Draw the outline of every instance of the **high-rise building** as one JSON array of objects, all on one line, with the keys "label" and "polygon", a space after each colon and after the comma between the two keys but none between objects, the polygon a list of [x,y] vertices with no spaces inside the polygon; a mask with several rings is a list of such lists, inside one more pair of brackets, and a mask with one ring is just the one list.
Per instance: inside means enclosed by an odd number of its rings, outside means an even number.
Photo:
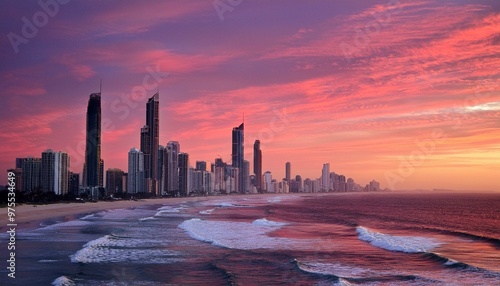
[{"label": "high-rise building", "polygon": [[373,180],[371,181],[370,182],[368,186],[369,186],[368,192],[369,191],[380,191],[380,183],[374,180]]},{"label": "high-rise building", "polygon": [[233,128],[232,133],[232,167],[239,168],[240,171],[238,177],[238,183],[236,191],[241,193],[245,193],[243,174],[242,170],[244,162],[244,122],[239,126]]},{"label": "high-rise building", "polygon": [[128,154],[128,167],[127,188],[127,192],[132,194],[145,192],[145,181],[144,183],[145,178],[144,173],[144,155],[141,151],[136,148],[132,148]]},{"label": "high-rise building", "polygon": [[206,167],[207,169],[206,165],[207,165],[205,161],[196,161],[196,170],[199,171],[206,171]]},{"label": "high-rise building", "polygon": [[99,176],[98,180],[99,182],[98,186],[102,188],[103,186],[104,188],[104,174],[105,176],[104,169],[104,160],[102,159],[100,159],[99,164],[99,172],[98,176]]},{"label": "high-rise building", "polygon": [[264,180],[265,191],[268,193],[274,193],[275,191],[273,182],[272,175],[270,171],[266,171],[263,176]]},{"label": "high-rise building", "polygon": [[126,172],[124,172],[122,178],[122,190],[125,192],[129,191],[128,190],[128,173]]},{"label": "high-rise building", "polygon": [[159,139],[159,94],[158,92],[150,98],[146,104],[146,125],[141,130],[141,144],[140,148],[144,155],[144,171],[147,188],[147,192],[160,196],[158,180],[158,161]]},{"label": "high-rise building", "polygon": [[164,173],[165,175],[165,169],[164,171],[165,165],[166,153],[166,149],[163,145],[159,145],[158,150],[158,161],[157,165],[158,171],[157,169],[158,178],[157,178],[159,194],[164,195],[166,191],[165,178]]},{"label": "high-rise building", "polygon": [[87,188],[102,186],[102,173],[100,173],[101,153],[101,92],[97,93],[91,93],[88,103],[86,119],[86,141],[85,160],[83,174],[83,185]]},{"label": "high-rise building", "polygon": [[28,158],[16,158],[16,167],[14,168],[22,168],[22,163]]},{"label": "high-rise building", "polygon": [[214,190],[223,193],[226,191],[225,179],[226,179],[225,173],[226,165],[221,158],[217,158],[215,161],[214,168]]},{"label": "high-rise building", "polygon": [[260,142],[259,140],[255,140],[254,145],[254,160],[253,164],[255,179],[255,186],[258,192],[262,189],[262,152],[260,148]]},{"label": "high-rise building", "polygon": [[78,196],[79,194],[80,178],[80,174],[78,173],[69,172],[69,178],[68,193],[74,196]]},{"label": "high-rise building", "polygon": [[249,161],[245,160],[244,161],[244,162],[242,170],[243,176],[242,174],[243,184],[243,192],[245,193],[250,192],[250,165]]},{"label": "high-rise building", "polygon": [[180,146],[179,142],[175,141],[171,141],[167,143],[166,152],[166,157],[164,161],[165,167],[164,166],[165,173],[164,175],[166,180],[165,184],[166,186],[166,190],[167,194],[172,195],[176,195],[179,191],[179,160]]},{"label": "high-rise building", "polygon": [[290,183],[291,177],[291,164],[290,162],[286,162],[285,179],[288,183]]},{"label": "high-rise building", "polygon": [[179,153],[178,156],[178,160],[179,166],[178,164],[179,180],[179,195],[183,197],[187,196],[189,193],[189,155],[186,153]]},{"label": "high-rise building", "polygon": [[67,153],[61,152],[55,152],[50,149],[42,152],[41,180],[41,184],[43,192],[52,192],[58,195],[64,195],[68,193],[69,179],[69,170],[68,172],[69,164],[69,158]]},{"label": "high-rise building", "polygon": [[121,169],[115,168],[111,169],[106,170],[106,193],[109,195],[120,193],[123,193],[123,176],[124,172]]},{"label": "high-rise building", "polygon": [[41,176],[42,162],[41,158],[27,157],[22,163],[22,174],[23,172],[22,181],[22,192],[30,192],[38,190],[41,186]]},{"label": "high-rise building", "polygon": [[330,167],[329,163],[324,163],[326,164],[323,164],[322,172],[322,176],[321,187],[322,191],[326,191],[326,192],[330,190]]}]

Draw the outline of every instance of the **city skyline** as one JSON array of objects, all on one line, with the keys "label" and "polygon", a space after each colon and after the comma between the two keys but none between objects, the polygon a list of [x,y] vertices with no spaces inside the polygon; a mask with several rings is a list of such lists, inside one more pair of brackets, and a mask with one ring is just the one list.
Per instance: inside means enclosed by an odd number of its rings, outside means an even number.
[{"label": "city skyline", "polygon": [[[14,168],[15,158],[34,156],[47,149],[66,152],[71,159],[70,171],[81,173],[85,163],[85,107],[89,94],[95,93],[102,78],[102,148],[100,158],[105,160],[105,169],[116,168],[127,171],[127,153],[133,145],[139,147],[148,98],[161,91],[162,97],[159,103],[159,146],[178,140],[191,162],[200,161],[212,162],[220,156],[226,163],[231,161],[231,144],[228,133],[245,113],[244,158],[253,166],[253,144],[258,138],[263,155],[261,172],[271,171],[275,179],[286,178],[285,163],[292,164],[291,179],[299,174],[304,178],[320,178],[322,164],[329,163],[330,170],[351,176],[356,182],[367,183],[374,179],[384,188],[417,189],[500,190],[496,172],[500,166],[499,131],[500,101],[498,32],[500,28],[500,3],[493,1],[364,1],[360,3],[307,2],[303,1],[266,3],[245,1],[222,13],[209,1],[180,1],[140,3],[124,1],[120,7],[108,3],[98,7],[86,2],[72,2],[58,5],[47,21],[28,37],[23,34],[24,17],[32,23],[36,12],[45,11],[37,2],[4,3],[6,12],[0,30],[4,37],[0,49],[6,57],[0,68],[5,105],[0,117],[3,147],[0,153],[0,169]],[[23,37],[27,40],[12,45],[12,33]],[[0,184],[7,183],[5,175],[0,178]]]}]

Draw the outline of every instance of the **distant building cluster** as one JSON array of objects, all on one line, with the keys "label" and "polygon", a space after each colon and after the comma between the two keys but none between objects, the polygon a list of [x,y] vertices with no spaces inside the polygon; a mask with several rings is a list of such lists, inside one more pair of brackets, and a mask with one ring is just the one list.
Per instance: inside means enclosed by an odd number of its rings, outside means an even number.
[{"label": "distant building cluster", "polygon": [[244,122],[232,129],[231,162],[224,162],[221,157],[215,159],[213,163],[196,160],[194,168],[190,163],[189,153],[181,152],[179,141],[170,141],[164,146],[159,144],[159,92],[149,98],[146,104],[146,123],[140,130],[140,148],[132,147],[128,153],[128,172],[115,168],[110,168],[104,173],[104,162],[101,156],[101,92],[90,94],[87,108],[86,121],[86,141],[85,158],[81,183],[79,174],[69,172],[70,160],[67,153],[49,150],[43,151],[40,158],[16,158],[16,169],[7,170],[16,173],[16,187],[23,192],[43,191],[61,195],[71,194],[77,196],[84,194],[93,199],[98,199],[105,196],[146,194],[153,196],[167,196],[178,197],[211,195],[235,193],[300,193],[368,191],[380,191],[380,184],[373,180],[363,188],[351,178],[330,171],[330,163],[325,163],[321,171],[321,177],[314,179],[303,179],[299,174],[292,178],[292,163],[285,162],[285,177],[281,180],[274,179],[270,171],[262,172],[263,156],[260,140],[255,140],[253,147],[253,174],[251,173],[250,162],[244,158]]}]

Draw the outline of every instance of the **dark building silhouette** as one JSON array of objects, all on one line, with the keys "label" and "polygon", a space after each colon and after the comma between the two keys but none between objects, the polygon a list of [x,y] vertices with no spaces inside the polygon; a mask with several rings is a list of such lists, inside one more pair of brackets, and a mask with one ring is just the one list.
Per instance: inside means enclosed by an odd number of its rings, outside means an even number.
[{"label": "dark building silhouette", "polygon": [[180,153],[179,152],[178,157],[179,183],[179,195],[184,197],[188,195],[189,185],[189,155],[186,153]]},{"label": "dark building silhouette", "polygon": [[30,192],[35,191],[41,188],[41,176],[42,158],[35,158],[31,157],[25,159],[22,163],[22,174],[23,172],[22,181],[22,192]]},{"label": "dark building silhouette", "polygon": [[237,191],[241,193],[245,193],[244,182],[244,174],[243,170],[244,162],[244,122],[239,126],[233,128],[232,133],[232,167],[235,167],[239,169],[237,181],[238,183],[238,187]]},{"label": "dark building silhouette", "polygon": [[106,172],[106,191],[108,195],[110,195],[118,193],[123,193],[123,179],[124,173],[125,172],[120,169],[115,168],[113,169],[108,169]]},{"label": "dark building silhouette", "polygon": [[88,103],[86,119],[86,141],[85,160],[83,174],[83,185],[85,188],[102,187],[102,172],[100,172],[101,156],[101,92],[97,93],[91,93]]},{"label": "dark building silhouette", "polygon": [[16,167],[14,168],[22,168],[22,163],[28,158],[16,158]]},{"label": "dark building silhouette", "polygon": [[285,180],[288,182],[286,183],[290,183],[291,179],[291,164],[290,162],[286,162],[285,173]]},{"label": "dark building silhouette", "polygon": [[166,180],[164,175],[165,173],[165,161],[164,163],[166,156],[166,149],[164,146],[160,145],[158,147],[158,152],[157,173],[158,178],[157,176],[158,191],[160,195],[164,195],[166,191],[166,185],[165,187]]},{"label": "dark building silhouette", "polygon": [[148,99],[146,106],[146,125],[141,130],[141,144],[140,148],[144,155],[144,170],[147,192],[159,195],[158,172],[158,161],[159,139],[159,95],[158,91],[155,95]]},{"label": "dark building silhouette", "polygon": [[254,147],[254,164],[253,169],[254,167],[255,181],[255,185],[258,191],[260,191],[262,187],[262,152],[260,148],[260,142],[259,140],[255,140]]},{"label": "dark building silhouette", "polygon": [[206,171],[207,166],[205,165],[207,165],[205,161],[196,161],[196,169],[194,170],[201,171]]},{"label": "dark building silhouette", "polygon": [[69,180],[68,193],[72,195],[77,196],[79,195],[80,175],[77,173],[75,173],[69,172]]}]

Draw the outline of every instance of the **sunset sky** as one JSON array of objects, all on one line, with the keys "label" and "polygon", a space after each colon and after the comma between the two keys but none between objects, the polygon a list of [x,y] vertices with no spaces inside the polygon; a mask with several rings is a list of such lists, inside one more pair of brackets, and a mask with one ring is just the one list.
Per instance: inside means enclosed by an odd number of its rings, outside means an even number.
[{"label": "sunset sky", "polygon": [[[231,157],[231,130],[245,118],[245,158],[253,164],[253,141],[260,138],[263,155],[263,171],[269,170],[278,181],[285,176],[285,162],[291,161],[293,175],[318,179],[323,163],[329,162],[331,171],[351,177],[363,186],[373,179],[392,189],[439,188],[466,190],[500,190],[500,1],[267,1],[253,0],[145,1],[73,1],[48,8],[49,14],[35,1],[1,1],[0,83],[2,91],[0,168],[3,172],[0,184],[6,184],[6,169],[15,167],[15,157],[39,156],[47,148],[70,153],[72,171],[81,172],[83,167],[85,116],[89,94],[99,91],[99,80],[102,79],[102,156],[106,167],[127,170],[127,152],[133,147],[139,147],[140,129],[145,123],[145,103],[159,88],[160,94],[160,145],[179,140],[182,152],[189,152],[191,165],[197,160],[212,162],[219,156],[228,162]],[[37,31],[25,27],[27,22],[38,24]]]}]

